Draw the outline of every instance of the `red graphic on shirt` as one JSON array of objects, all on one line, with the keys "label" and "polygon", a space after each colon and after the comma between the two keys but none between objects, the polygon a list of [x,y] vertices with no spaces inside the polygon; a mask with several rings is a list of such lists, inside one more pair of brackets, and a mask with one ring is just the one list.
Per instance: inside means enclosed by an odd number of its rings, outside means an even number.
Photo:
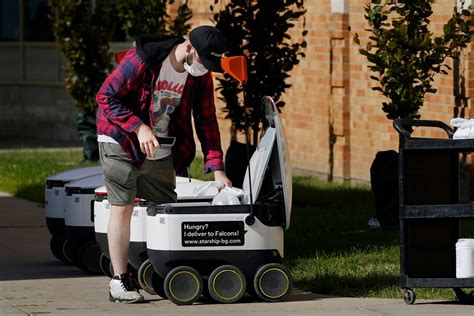
[{"label": "red graphic on shirt", "polygon": [[181,95],[183,92],[184,88],[184,84],[175,83],[167,81],[168,80],[164,80],[162,81],[158,81],[156,87],[157,90],[164,91],[169,91],[177,93]]}]

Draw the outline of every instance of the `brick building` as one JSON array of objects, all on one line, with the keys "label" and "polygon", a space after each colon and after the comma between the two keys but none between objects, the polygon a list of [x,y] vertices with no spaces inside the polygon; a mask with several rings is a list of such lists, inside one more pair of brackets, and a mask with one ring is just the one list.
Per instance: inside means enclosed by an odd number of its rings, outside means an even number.
[{"label": "brick building", "polygon": [[[370,165],[377,151],[398,148],[398,136],[381,108],[384,97],[370,89],[376,83],[371,80],[365,57],[358,53],[358,48],[352,41],[353,33],[359,33],[363,43],[367,37],[363,7],[369,0],[306,0],[306,28],[309,32],[307,38],[306,58],[292,71],[290,81],[292,86],[283,97],[287,104],[283,111],[283,117],[290,144],[292,165],[296,174],[308,174],[348,181],[368,181]],[[0,1],[0,19],[7,21],[0,25],[0,69],[0,112],[0,143],[12,140],[16,142],[25,129],[24,118],[36,123],[28,126],[29,134],[23,135],[48,144],[78,144],[75,136],[73,100],[64,91],[64,60],[57,51],[53,40],[35,37],[34,30],[38,30],[27,23],[34,20],[34,9],[47,0],[21,0],[17,1]],[[472,117],[470,96],[474,91],[473,71],[474,67],[474,57],[470,47],[462,52],[459,64],[453,65],[453,71],[444,76],[438,76],[435,83],[438,93],[434,95],[428,95],[424,106],[420,112],[422,118],[446,121],[455,116]],[[449,19],[457,0],[435,0],[432,30],[438,33],[442,28],[443,23]],[[193,13],[192,25],[210,24],[211,12],[209,8],[214,0],[188,0]],[[225,150],[229,143],[229,122],[222,119],[222,103],[217,102]],[[114,50],[128,48],[130,43],[113,43]],[[298,23],[294,31],[296,35],[301,33],[302,23]],[[6,22],[11,21],[19,27],[10,29]],[[217,6],[223,6],[229,0],[222,0]],[[21,18],[14,18],[16,11]]]},{"label": "brick building", "polygon": [[[398,135],[392,127],[392,121],[387,118],[381,108],[384,97],[370,88],[376,83],[371,80],[365,57],[359,54],[358,48],[352,41],[353,34],[357,32],[364,43],[368,35],[363,29],[367,27],[364,17],[364,6],[368,0],[305,0],[306,26],[309,32],[306,38],[308,45],[305,51],[307,57],[292,71],[290,81],[292,86],[283,97],[287,104],[283,110],[283,117],[290,144],[292,165],[296,174],[306,174],[327,177],[331,175],[335,180],[358,181],[367,182],[370,178],[370,166],[377,151],[398,149]],[[463,115],[471,117],[470,95],[474,92],[474,81],[472,70],[474,57],[470,48],[462,52],[460,64],[453,67],[451,60],[447,61],[455,70],[447,75],[437,77],[434,85],[438,90],[437,95],[429,94],[420,113],[423,119],[441,120],[448,123],[452,117]],[[439,32],[452,14],[456,1],[450,0],[437,0],[433,6],[432,27],[433,32]],[[191,0],[189,3],[194,13],[194,25],[209,23],[209,0]],[[228,122],[221,121],[225,149],[229,141]],[[464,84],[459,78],[465,77]],[[218,102],[218,109],[223,107]]]}]

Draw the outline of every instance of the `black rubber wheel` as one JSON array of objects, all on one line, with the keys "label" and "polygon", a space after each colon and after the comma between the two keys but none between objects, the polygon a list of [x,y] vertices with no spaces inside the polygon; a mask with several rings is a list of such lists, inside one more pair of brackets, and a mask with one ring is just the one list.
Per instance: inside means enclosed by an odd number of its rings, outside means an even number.
[{"label": "black rubber wheel", "polygon": [[208,281],[208,287],[209,295],[216,301],[222,303],[234,303],[240,300],[244,296],[246,289],[246,281],[245,277],[239,268],[231,265],[223,265],[215,269],[210,275]]},{"label": "black rubber wheel", "polygon": [[100,259],[100,267],[103,274],[111,278],[113,277],[113,276],[110,269],[110,265],[111,263],[109,258],[103,253],[102,252]]},{"label": "black rubber wheel", "polygon": [[169,272],[165,278],[164,283],[164,290],[167,298],[174,303],[178,305],[189,305],[197,301],[201,296],[203,288],[203,283],[201,277],[195,269],[187,266],[178,266]]},{"label": "black rubber wheel", "polygon": [[413,289],[409,288],[405,288],[407,289],[403,289],[403,297],[406,304],[410,305],[414,304],[414,303],[416,299],[416,295]]},{"label": "black rubber wheel", "polygon": [[268,302],[277,302],[285,300],[290,295],[292,288],[292,278],[290,272],[283,264],[271,263],[262,266],[258,269],[254,277],[254,287],[255,293],[259,299]]},{"label": "black rubber wheel", "polygon": [[139,268],[137,276],[138,282],[141,288],[148,293],[152,295],[156,295],[157,294],[153,287],[152,280],[153,273],[157,273],[154,270],[154,269],[150,260],[151,259],[147,259]]},{"label": "black rubber wheel", "polygon": [[453,291],[456,297],[461,303],[474,304],[474,292],[466,293],[463,289],[459,288],[453,288]]},{"label": "black rubber wheel", "polygon": [[64,263],[68,265],[72,265],[73,264],[71,260],[65,256],[64,251],[63,252],[64,245],[67,241],[68,240],[66,236],[57,236],[53,235],[51,238],[50,243],[50,249],[55,258],[56,258]]},{"label": "black rubber wheel", "polygon": [[164,279],[157,274],[155,270],[153,274],[152,273],[152,278],[151,280],[153,288],[156,294],[163,298],[163,299],[167,299],[167,297],[164,288]]},{"label": "black rubber wheel", "polygon": [[78,242],[73,240],[67,237],[63,244],[63,249],[62,247],[63,254],[66,259],[67,260],[71,262],[71,265],[77,265],[78,260],[79,256],[79,250],[80,246]]},{"label": "black rubber wheel", "polygon": [[96,275],[102,274],[102,271],[100,262],[102,251],[99,246],[95,241],[88,241],[82,245],[79,249],[78,255],[77,266],[82,270],[89,274]]}]

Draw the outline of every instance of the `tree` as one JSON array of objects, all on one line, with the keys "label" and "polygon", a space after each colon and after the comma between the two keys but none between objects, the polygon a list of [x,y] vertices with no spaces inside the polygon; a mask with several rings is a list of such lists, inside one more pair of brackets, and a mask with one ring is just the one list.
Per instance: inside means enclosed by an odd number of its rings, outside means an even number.
[{"label": "tree", "polygon": [[[72,96],[79,111],[77,118],[77,128],[84,147],[84,160],[98,160],[95,114],[97,107],[95,96],[101,85],[112,69],[110,45],[115,27],[110,15],[111,4],[108,0],[48,0],[52,12],[53,30],[61,51],[67,59],[66,70],[66,90]],[[177,17],[172,21],[167,13],[167,5],[172,4],[175,0],[157,0],[153,1],[135,0],[119,0],[115,9],[122,27],[131,37],[140,33],[158,33],[183,35],[189,30],[190,25],[185,23],[193,16],[186,2],[182,3],[178,9]]]},{"label": "tree", "polygon": [[182,2],[177,11],[177,15],[173,21],[168,13],[168,7],[174,3],[174,0],[157,0],[153,1],[143,0],[119,0],[116,7],[117,11],[117,15],[123,22],[122,28],[129,36],[133,37],[139,34],[150,34],[157,33],[162,34],[185,35],[189,30],[191,26],[187,23],[192,17],[192,12],[186,1]]},{"label": "tree", "polygon": [[365,18],[368,22],[369,28],[365,30],[370,33],[369,39],[364,48],[361,44],[358,33],[354,37],[354,41],[360,48],[359,52],[367,58],[370,70],[376,74],[369,77],[379,83],[371,89],[381,92],[389,101],[382,103],[382,109],[389,119],[404,118],[420,118],[419,109],[424,104],[425,93],[436,93],[437,89],[433,87],[434,76],[439,73],[446,74],[451,68],[444,62],[446,58],[458,58],[461,49],[467,46],[473,33],[471,29],[471,14],[470,10],[454,8],[454,13],[444,26],[442,35],[436,36],[428,29],[434,0],[385,0],[372,0],[365,8]]},{"label": "tree", "polygon": [[112,24],[108,17],[107,10],[108,0],[96,0],[93,7],[91,1],[71,0],[49,0],[49,5],[52,10],[51,18],[53,22],[53,31],[60,49],[67,59],[65,79],[67,92],[72,96],[79,111],[77,119],[79,136],[84,146],[84,160],[98,160],[98,153],[96,139],[95,110],[97,106],[95,100],[95,95],[106,76],[112,68],[111,60],[112,55],[109,51],[109,45],[112,35]]},{"label": "tree", "polygon": [[[243,54],[247,55],[249,77],[245,89],[245,107],[239,100],[238,96],[243,88],[226,73],[222,78],[218,78],[218,84],[217,88],[225,105],[226,118],[231,119],[233,131],[246,131],[250,128],[253,132],[252,137],[254,146],[258,143],[260,129],[265,117],[264,110],[261,105],[261,98],[266,95],[271,96],[280,110],[286,103],[280,99],[283,93],[292,86],[286,81],[290,77],[289,73],[305,54],[301,51],[307,46],[304,40],[307,30],[302,31],[300,39],[293,41],[289,31],[295,26],[295,21],[302,17],[306,11],[303,4],[304,0],[261,0],[257,1],[235,0],[229,2],[222,10],[215,12],[213,18],[216,28],[220,29],[231,43],[230,54]],[[219,0],[215,0],[213,5],[218,5]],[[244,112],[244,107],[247,112],[247,118]],[[214,13],[214,6],[210,8]]]}]

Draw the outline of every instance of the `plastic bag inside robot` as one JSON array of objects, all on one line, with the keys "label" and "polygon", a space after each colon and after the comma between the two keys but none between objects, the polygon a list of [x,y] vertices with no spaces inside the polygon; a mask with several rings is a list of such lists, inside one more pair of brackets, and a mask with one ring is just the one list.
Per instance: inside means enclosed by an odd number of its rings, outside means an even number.
[{"label": "plastic bag inside robot", "polygon": [[196,187],[193,191],[194,197],[199,198],[208,195],[209,197],[209,191],[215,189],[219,192],[212,198],[212,205],[236,205],[241,204],[240,198],[244,195],[244,191],[241,189],[233,187],[224,187],[223,183],[219,181],[209,181],[205,183]]}]

